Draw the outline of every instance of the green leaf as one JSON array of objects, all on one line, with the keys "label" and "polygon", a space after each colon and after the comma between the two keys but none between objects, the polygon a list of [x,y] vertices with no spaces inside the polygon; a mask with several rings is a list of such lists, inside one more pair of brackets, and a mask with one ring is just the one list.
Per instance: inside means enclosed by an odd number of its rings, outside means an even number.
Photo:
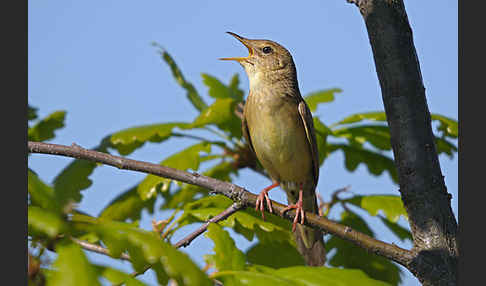
[{"label": "green leaf", "polygon": [[448,158],[453,158],[454,153],[457,153],[458,150],[456,146],[452,143],[443,138],[435,137],[435,141],[437,154],[440,154],[444,153],[450,157]]},{"label": "green leaf", "polygon": [[[189,184],[185,184],[180,188],[178,188],[171,192],[170,191],[161,193],[164,199],[164,201],[161,206],[161,209],[174,209],[183,207],[186,203],[193,202],[197,194],[208,195],[208,190],[194,185]],[[237,170],[234,169],[231,162],[225,161],[221,161],[220,163],[210,168],[202,173],[203,175],[224,181],[231,182],[230,174],[232,173],[237,174]]]},{"label": "green leaf", "polygon": [[313,92],[305,96],[304,98],[309,108],[312,112],[316,111],[319,104],[322,103],[326,103],[334,101],[334,94],[343,92],[342,91],[342,90],[338,88],[332,88],[334,89],[330,89]]},{"label": "green leaf", "polygon": [[147,141],[152,142],[162,142],[172,136],[172,130],[177,127],[183,129],[190,128],[190,123],[174,122],[172,123],[167,123],[147,125],[134,127],[122,130],[111,135],[110,140],[112,147],[116,149],[121,155],[127,155],[144,145]]},{"label": "green leaf", "polygon": [[96,268],[99,274],[99,276],[102,276],[112,283],[112,284],[119,285],[123,284],[127,286],[141,286],[146,285],[146,284],[138,280],[132,276],[132,275],[116,269],[114,268],[103,266],[96,266]]},{"label": "green leaf", "polygon": [[326,126],[317,116],[314,116],[313,119],[314,127],[316,135],[316,142],[318,147],[319,161],[319,165],[323,165],[322,164],[327,156],[327,139],[328,135],[332,133],[333,131]]},{"label": "green leaf", "polygon": [[197,91],[192,84],[185,79],[181,71],[177,65],[172,57],[158,44],[154,42],[153,45],[159,48],[159,53],[161,54],[162,58],[169,66],[171,70],[173,76],[177,82],[182,88],[186,90],[186,95],[189,100],[192,104],[197,110],[201,111],[207,107],[207,105],[204,101],[199,95]]},{"label": "green leaf", "polygon": [[380,175],[386,171],[390,176],[394,183],[398,183],[398,174],[393,159],[389,158],[388,156],[365,149],[358,146],[354,146],[342,144],[327,144],[327,152],[331,153],[337,150],[343,151],[345,158],[345,166],[347,170],[351,171],[355,171],[359,164],[364,163],[370,173],[376,176]]},{"label": "green leaf", "polygon": [[119,258],[122,253],[127,252],[130,256],[133,267],[137,271],[143,270],[146,265],[158,262],[160,257],[163,253],[162,244],[165,244],[156,233],[146,231],[128,223],[119,222],[78,215],[73,219],[73,226],[75,231],[82,232],[94,232],[103,242],[107,246],[109,253],[112,257]]},{"label": "green leaf", "polygon": [[137,185],[124,192],[111,201],[101,212],[99,216],[100,218],[119,221],[124,221],[128,219],[135,221],[140,220],[142,211],[145,209],[150,213],[153,213],[153,207],[155,203],[155,197],[148,200],[142,200],[139,195],[137,191]]},{"label": "green leaf", "polygon": [[211,239],[214,243],[214,254],[208,255],[205,256],[205,260],[209,263],[215,265],[215,267],[218,271],[229,270],[243,270],[245,266],[245,256],[243,252],[236,247],[234,240],[230,237],[229,233],[217,224],[211,223],[208,227],[205,236]]},{"label": "green leaf", "polygon": [[229,182],[232,180],[230,175],[233,174],[237,175],[238,174],[238,170],[234,168],[233,163],[228,161],[221,161],[220,163],[215,165],[202,173],[203,175],[218,179],[223,181],[227,181]]},{"label": "green leaf", "polygon": [[175,249],[174,247],[168,244],[165,244],[164,249],[164,254],[161,259],[162,264],[169,277],[177,281],[178,285],[202,285],[213,285],[212,281],[210,280],[204,272],[200,270],[198,266],[190,259],[188,255]]},{"label": "green leaf", "polygon": [[203,82],[209,89],[208,93],[210,97],[217,98],[230,98],[231,96],[231,92],[228,87],[221,82],[216,78],[208,74],[202,73]]},{"label": "green leaf", "polygon": [[159,285],[171,285],[167,282],[169,282],[169,277],[166,271],[160,262],[156,262],[158,263],[153,264],[151,268],[155,273],[157,278],[158,284]]},{"label": "green leaf", "polygon": [[314,129],[315,129],[316,134],[319,134],[324,137],[328,136],[328,135],[333,133],[333,131],[326,125],[322,122],[318,116],[313,116]]},{"label": "green leaf", "polygon": [[[438,114],[431,114],[431,120],[437,120],[440,124],[437,129],[440,132],[442,132],[442,136],[446,137],[457,138],[458,134],[458,122],[451,118]],[[381,111],[374,112],[370,112],[354,114],[345,118],[337,123],[333,124],[334,125],[350,124],[359,122],[364,120],[379,121],[386,121],[386,116],[385,112]]]},{"label": "green leaf", "polygon": [[112,222],[99,223],[97,230],[100,237],[107,247],[112,255],[117,258],[125,251],[129,253],[133,267],[137,271],[143,270],[147,264],[153,264],[159,261],[159,259],[163,254],[162,241],[155,233],[145,231],[128,224]]},{"label": "green leaf", "polygon": [[75,236],[79,239],[85,241],[89,243],[95,244],[99,242],[100,240],[100,239],[96,233],[92,232],[84,233],[73,233],[74,237]]},{"label": "green leaf", "polygon": [[[201,162],[201,152],[207,153],[211,153],[211,144],[207,142],[202,142],[191,146],[167,158],[160,163],[161,165],[181,170],[186,170],[190,169],[197,171]],[[137,186],[137,191],[143,201],[154,197],[159,189],[163,192],[168,190],[172,181],[171,179],[164,178],[150,174]]]},{"label": "green leaf", "polygon": [[193,202],[197,195],[203,193],[203,195],[208,193],[208,191],[201,188],[197,186],[187,184],[180,188],[176,188],[175,190],[171,191],[162,192],[161,194],[164,199],[160,208],[163,209],[173,209],[182,208],[186,203]]},{"label": "green leaf", "polygon": [[220,81],[217,78],[205,73],[202,73],[203,82],[209,89],[208,93],[210,97],[217,98],[231,98],[232,96],[232,91],[225,85]]},{"label": "green leaf", "polygon": [[347,138],[352,144],[352,140],[360,144],[367,142],[376,148],[383,150],[392,150],[391,146],[390,135],[388,126],[382,125],[358,125],[360,126],[348,127],[344,127],[339,129],[333,130],[332,135],[338,137]]},{"label": "green leaf", "polygon": [[323,267],[316,267],[297,266],[276,270],[274,273],[276,276],[293,280],[297,283],[300,282],[304,285],[354,285],[367,286],[388,285],[388,284],[372,279],[359,270],[342,269]]},{"label": "green leaf", "polygon": [[29,105],[28,104],[28,108],[27,115],[28,121],[37,119],[38,117],[38,113],[37,115],[38,108],[33,107]]},{"label": "green leaf", "polygon": [[384,111],[374,111],[376,112],[371,112],[359,113],[348,116],[342,120],[334,124],[333,125],[351,124],[365,120],[378,121],[386,121],[386,115]]},{"label": "green leaf", "polygon": [[239,87],[240,80],[239,82],[239,76],[237,72],[231,79],[229,86],[229,87],[233,94],[233,98],[234,98],[238,101],[242,101],[244,96],[244,94],[243,89],[242,91]]},{"label": "green leaf", "polygon": [[256,264],[247,264],[245,269],[252,272],[255,272],[269,274],[273,274],[275,270],[274,268],[262,265]]},{"label": "green leaf", "polygon": [[294,267],[282,268],[268,273],[245,271],[224,271],[213,274],[214,278],[221,280],[224,284],[229,277],[237,279],[238,285],[261,285],[265,286],[270,285],[285,285],[312,286],[329,285],[344,286],[349,285],[372,286],[384,286],[389,284],[376,280],[372,279],[359,270],[331,268],[325,267],[317,267],[295,266]]},{"label": "green leaf", "polygon": [[[89,177],[94,171],[95,168],[100,165],[95,162],[85,160],[75,159],[69,164],[57,175],[53,181],[54,191],[55,189],[55,195],[62,206],[71,201],[78,202],[82,201],[82,196],[81,191],[91,186],[92,182]],[[99,145],[92,149],[93,150],[106,153],[109,146],[110,146],[109,137],[105,137],[100,143]]]},{"label": "green leaf", "polygon": [[64,231],[66,228],[65,222],[62,219],[58,214],[51,211],[34,206],[28,206],[28,223],[29,235],[42,234],[46,235],[49,237],[53,238]]},{"label": "green leaf", "polygon": [[[391,139],[388,126],[384,125],[361,125],[357,126],[340,128],[333,131],[331,135],[338,137],[347,138],[351,144],[357,143],[357,144],[361,145],[366,142],[370,143],[374,147],[381,150],[391,150]],[[452,143],[443,138],[435,137],[435,141],[437,149],[437,153],[440,154],[445,153],[452,159],[454,152],[457,152],[457,147]]]},{"label": "green leaf", "polygon": [[295,282],[291,280],[282,278],[274,275],[267,274],[255,272],[245,271],[224,271],[220,272],[217,272],[212,275],[212,277],[220,281],[225,285],[236,285],[263,286],[272,285],[287,286],[304,285],[302,284],[295,284]]},{"label": "green leaf", "polygon": [[[359,126],[345,127],[333,130],[331,134],[336,137],[347,138],[351,144],[357,143],[361,145],[366,142],[370,143],[374,147],[381,150],[391,150],[391,140],[388,126],[384,125],[357,125]],[[457,151],[457,147],[452,143],[443,138],[435,137],[435,141],[437,149],[437,153],[440,154],[445,153],[451,158],[453,158],[453,154]]]},{"label": "green leaf", "polygon": [[431,114],[431,118],[432,120],[436,120],[440,122],[440,124],[437,129],[440,132],[442,132],[442,136],[446,137],[457,138],[458,136],[458,122],[455,120],[451,118],[438,114]]},{"label": "green leaf", "polygon": [[230,132],[232,136],[237,138],[241,138],[241,121],[234,113],[237,102],[232,98],[217,98],[214,103],[207,108],[202,111],[192,124],[192,128],[199,128],[203,127],[207,125],[214,125],[218,126],[222,130]]},{"label": "green leaf", "polygon": [[402,214],[407,219],[407,214],[400,196],[392,195],[368,195],[366,196],[355,196],[349,199],[343,200],[343,202],[350,203],[359,207],[367,211],[370,215],[374,216],[378,215],[380,210],[384,213],[387,219],[392,222],[397,222]]},{"label": "green leaf", "polygon": [[66,202],[67,200],[71,199],[76,202],[80,202],[82,198],[80,191],[86,189],[91,186],[92,182],[89,177],[98,165],[94,162],[85,160],[73,160],[70,164],[63,169],[56,177],[53,182],[56,192],[56,196],[63,197],[62,201]]},{"label": "green leaf", "polygon": [[202,75],[204,84],[209,87],[209,95],[214,98],[232,98],[240,102],[243,98],[243,91],[238,88],[239,82],[238,74],[234,75],[231,80],[229,86],[227,86],[220,81],[215,77],[208,74],[203,73]]},{"label": "green leaf", "polygon": [[[210,280],[188,256],[162,240],[157,234],[140,229],[130,224],[119,222],[101,220],[97,220],[94,228],[97,232],[109,250],[111,255],[117,257],[126,251],[129,253],[133,267],[137,271],[141,271],[148,265],[154,265],[156,272],[158,275],[162,272],[171,278],[177,281],[178,285],[211,285]],[[167,280],[162,277],[160,280]]]},{"label": "green leaf", "polygon": [[57,258],[53,265],[56,270],[48,280],[47,283],[48,286],[83,285],[100,285],[99,280],[98,282],[96,268],[89,262],[84,253],[78,245],[71,243],[57,243],[56,246]]},{"label": "green leaf", "polygon": [[201,162],[201,157],[200,153],[202,152],[208,154],[211,152],[211,144],[207,142],[202,142],[193,145],[187,148],[182,151],[175,154],[162,161],[162,165],[171,167],[177,169],[181,170],[185,170],[190,169],[195,171],[199,169],[199,166]]},{"label": "green leaf", "polygon": [[248,262],[253,264],[257,264],[266,266],[274,268],[280,268],[301,265],[305,265],[304,259],[293,245],[286,241],[273,241],[271,242],[259,243],[255,245],[248,249],[246,253]]},{"label": "green leaf", "polygon": [[38,206],[44,209],[48,209],[56,211],[61,211],[55,200],[54,195],[54,190],[40,179],[36,173],[29,168],[28,171],[28,192],[30,196],[31,205]]},{"label": "green leaf", "polygon": [[[345,240],[332,236],[325,244],[328,254],[332,249],[336,248],[337,252],[332,258],[328,260],[329,265],[336,267],[343,267],[347,269],[360,269],[370,277],[379,280],[384,281],[393,285],[398,285],[401,281],[401,270],[396,264],[385,258],[369,252]],[[374,233],[363,219],[351,211],[345,211],[341,213],[341,218],[340,223],[370,236],[374,237]]]},{"label": "green leaf", "polygon": [[392,222],[389,220],[381,216],[378,216],[383,223],[400,239],[404,242],[408,238],[411,242],[412,240],[412,236],[409,230],[399,225],[398,222]]},{"label": "green leaf", "polygon": [[200,199],[194,202],[188,204],[184,206],[184,209],[188,211],[191,210],[196,210],[204,208],[216,207],[217,208],[225,208],[225,209],[231,205],[232,204],[232,200],[228,198],[223,195],[217,195],[207,196]]},{"label": "green leaf", "polygon": [[36,123],[33,127],[29,128],[28,133],[28,140],[31,141],[38,141],[36,142],[46,141],[55,137],[54,131],[63,127],[64,127],[64,123],[66,112],[64,111],[57,111],[52,113],[45,118]]}]

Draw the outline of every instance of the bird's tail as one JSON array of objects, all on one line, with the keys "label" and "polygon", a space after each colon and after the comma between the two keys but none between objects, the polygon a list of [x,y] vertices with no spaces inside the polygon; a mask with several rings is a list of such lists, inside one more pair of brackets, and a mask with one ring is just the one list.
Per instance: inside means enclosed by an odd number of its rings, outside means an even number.
[{"label": "bird's tail", "polygon": [[[307,265],[312,266],[321,266],[325,263],[326,257],[326,253],[323,238],[323,234],[321,231],[302,225],[298,222],[294,235],[296,241],[297,249],[304,258]],[[303,190],[303,206],[304,212],[318,214],[318,208],[316,195],[314,190]],[[287,199],[289,204],[295,204],[298,199],[298,192],[294,191],[287,191]]]}]

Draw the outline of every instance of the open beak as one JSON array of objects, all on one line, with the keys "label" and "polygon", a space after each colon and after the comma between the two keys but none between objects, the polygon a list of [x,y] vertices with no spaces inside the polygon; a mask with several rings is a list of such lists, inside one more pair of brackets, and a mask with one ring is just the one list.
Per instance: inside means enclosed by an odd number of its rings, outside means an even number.
[{"label": "open beak", "polygon": [[232,32],[226,32],[229,34],[233,36],[237,39],[244,45],[246,46],[249,52],[249,55],[246,57],[238,57],[224,58],[220,58],[220,60],[231,60],[238,61],[238,62],[246,60],[251,57],[254,53],[253,49],[251,45],[250,40],[240,36]]}]

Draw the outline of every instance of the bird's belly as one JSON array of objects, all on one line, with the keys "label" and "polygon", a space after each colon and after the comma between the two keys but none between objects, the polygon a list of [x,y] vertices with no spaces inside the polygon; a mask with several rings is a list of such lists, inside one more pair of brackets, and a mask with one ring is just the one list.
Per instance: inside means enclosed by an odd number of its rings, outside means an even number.
[{"label": "bird's belly", "polygon": [[270,110],[261,109],[259,113],[254,116],[249,132],[256,155],[263,166],[272,178],[280,182],[290,182],[301,183],[308,179],[311,172],[312,165],[311,156],[304,127],[297,110],[294,112],[270,112]]}]

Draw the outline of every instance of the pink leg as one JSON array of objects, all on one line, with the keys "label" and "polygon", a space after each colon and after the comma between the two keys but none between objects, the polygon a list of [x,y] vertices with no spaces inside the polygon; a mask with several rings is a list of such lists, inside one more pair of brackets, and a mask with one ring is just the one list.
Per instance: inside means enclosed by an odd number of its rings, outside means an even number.
[{"label": "pink leg", "polygon": [[258,196],[256,203],[255,210],[259,210],[258,209],[261,211],[263,220],[265,219],[264,216],[264,200],[266,201],[268,206],[269,210],[270,213],[274,213],[273,212],[271,205],[271,202],[268,196],[268,192],[272,189],[280,185],[278,184],[280,183],[276,182],[271,185],[263,189]]},{"label": "pink leg", "polygon": [[303,224],[305,215],[304,217],[303,205],[303,201],[302,196],[303,198],[303,194],[302,187],[301,190],[299,192],[299,198],[297,202],[297,203],[289,205],[284,209],[282,210],[282,214],[291,209],[296,209],[296,212],[295,217],[293,222],[292,231],[295,232],[296,226],[299,217],[299,215],[301,219],[300,223]]}]

